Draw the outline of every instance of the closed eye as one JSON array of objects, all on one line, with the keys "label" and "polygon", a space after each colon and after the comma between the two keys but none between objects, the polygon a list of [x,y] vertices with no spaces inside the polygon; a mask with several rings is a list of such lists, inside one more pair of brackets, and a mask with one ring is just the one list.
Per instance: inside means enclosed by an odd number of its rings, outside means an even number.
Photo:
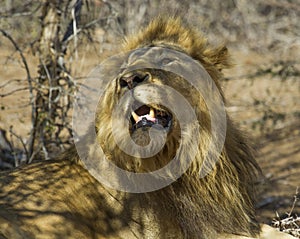
[{"label": "closed eye", "polygon": [[172,62],[174,60],[170,58],[165,58],[161,60],[160,63],[163,67],[164,66]]}]

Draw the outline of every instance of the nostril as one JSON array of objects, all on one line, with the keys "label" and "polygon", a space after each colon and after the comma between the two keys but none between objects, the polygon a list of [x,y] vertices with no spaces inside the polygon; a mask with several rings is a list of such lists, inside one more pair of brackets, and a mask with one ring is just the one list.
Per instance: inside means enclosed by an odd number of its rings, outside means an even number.
[{"label": "nostril", "polygon": [[128,85],[127,81],[123,78],[121,78],[120,81],[120,85],[122,88],[128,86]]},{"label": "nostril", "polygon": [[139,76],[136,76],[133,78],[133,82],[138,83],[140,83],[144,81],[144,78],[143,78]]},{"label": "nostril", "polygon": [[141,83],[149,78],[149,74],[132,74],[130,75],[125,75],[121,77],[119,83],[122,88],[127,87],[130,89],[134,88],[134,87],[140,83]]},{"label": "nostril", "polygon": [[137,75],[133,78],[133,82],[136,83],[141,83],[149,78],[149,74],[146,74],[142,75]]}]

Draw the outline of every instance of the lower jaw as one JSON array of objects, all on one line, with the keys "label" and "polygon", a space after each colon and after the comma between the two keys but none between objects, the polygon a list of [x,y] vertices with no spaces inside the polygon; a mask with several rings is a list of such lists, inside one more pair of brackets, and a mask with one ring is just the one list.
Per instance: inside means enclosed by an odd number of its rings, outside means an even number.
[{"label": "lower jaw", "polygon": [[[137,129],[136,129],[131,133],[131,137],[132,139],[137,145],[142,146],[146,146],[150,144],[151,140],[157,141],[159,140],[155,138],[158,137],[160,137],[161,134],[160,129],[155,129],[154,127],[141,127]],[[151,128],[152,128],[152,140],[149,133],[149,132]]]}]

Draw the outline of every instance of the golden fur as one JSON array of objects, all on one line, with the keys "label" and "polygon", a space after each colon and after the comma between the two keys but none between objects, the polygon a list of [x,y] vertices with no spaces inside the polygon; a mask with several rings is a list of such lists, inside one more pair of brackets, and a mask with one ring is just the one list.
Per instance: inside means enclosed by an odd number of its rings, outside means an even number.
[{"label": "golden fur", "polygon": [[[169,73],[161,73],[160,71],[146,69],[151,76],[148,82],[159,85],[165,84],[179,91],[195,108],[200,126],[199,139],[201,146],[190,168],[177,182],[162,190],[148,195],[150,202],[159,200],[164,207],[171,207],[175,217],[183,231],[190,238],[197,238],[200,234],[204,238],[215,238],[217,233],[227,232],[254,236],[260,231],[254,216],[253,201],[254,194],[253,185],[255,178],[255,172],[258,167],[251,151],[241,134],[234,126],[228,117],[225,147],[215,168],[207,177],[199,179],[199,174],[204,156],[207,150],[207,146],[210,141],[210,121],[208,111],[204,101],[192,86],[186,86],[186,82],[179,77]],[[173,49],[180,49],[200,62],[208,72],[221,92],[219,81],[222,77],[220,70],[231,65],[230,64],[226,48],[222,46],[215,48],[211,47],[203,36],[195,30],[184,26],[180,19],[170,19],[166,20],[162,18],[153,22],[138,34],[127,38],[124,45],[124,52],[142,47],[163,45]],[[180,136],[178,123],[174,125],[172,132],[168,135],[167,142],[163,150],[149,160],[142,160],[123,154],[115,145],[110,124],[103,124],[103,122],[109,122],[111,115],[102,112],[111,111],[115,103],[114,97],[116,93],[122,95],[122,89],[116,88],[117,80],[112,82],[101,105],[99,105],[97,123],[98,139],[107,156],[117,163],[120,167],[138,172],[153,171],[167,164],[173,157],[177,150],[179,138],[183,137],[185,144],[181,149],[181,157],[185,157],[189,152],[192,143],[193,127],[187,128],[184,136]],[[134,133],[133,138],[137,133],[140,138],[143,133],[142,131]],[[121,126],[119,134],[123,133]],[[169,96],[162,95],[162,99]]]},{"label": "golden fur", "polygon": [[[0,196],[0,238],[174,238],[202,239],[228,238],[224,235],[235,235],[255,237],[260,233],[260,227],[255,219],[254,206],[254,184],[259,167],[253,158],[253,154],[245,139],[227,116],[226,140],[218,162],[211,172],[205,178],[198,178],[210,138],[210,117],[205,102],[193,86],[187,86],[184,80],[172,73],[149,69],[139,70],[151,76],[147,82],[154,85],[167,85],[179,91],[194,107],[201,131],[195,136],[199,138],[199,150],[193,163],[184,175],[169,186],[154,192],[135,194],[120,192],[104,187],[91,176],[82,166],[74,146],[56,160],[34,164],[1,175]],[[126,90],[119,87],[118,79],[114,79],[109,85],[101,102],[98,107],[96,123],[97,141],[87,136],[87,147],[96,147],[100,144],[107,158],[123,169],[135,172],[144,172],[153,171],[167,164],[174,156],[179,146],[179,138],[182,142],[180,157],[185,158],[189,153],[194,125],[189,126],[181,135],[179,122],[174,118],[172,130],[168,133],[166,145],[157,155],[145,160],[125,154],[115,143],[112,136],[111,115],[112,109]],[[158,18],[138,34],[126,38],[123,51],[128,51],[147,46],[161,46],[185,52],[203,65],[222,94],[219,80],[223,78],[221,70],[231,65],[225,46],[211,47],[203,36],[197,31],[187,26],[179,18]],[[149,140],[147,131],[139,129],[131,134],[134,141],[141,145],[147,145]],[[125,134],[125,130],[121,126],[117,134]],[[156,97],[162,97],[159,93]]]}]

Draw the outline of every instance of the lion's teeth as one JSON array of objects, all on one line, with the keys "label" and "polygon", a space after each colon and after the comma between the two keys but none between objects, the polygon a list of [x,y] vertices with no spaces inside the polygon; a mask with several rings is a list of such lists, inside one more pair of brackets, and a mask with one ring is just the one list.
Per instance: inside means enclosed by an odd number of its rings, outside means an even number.
[{"label": "lion's teeth", "polygon": [[155,118],[155,112],[153,108],[150,108],[150,114],[149,112],[150,117]]},{"label": "lion's teeth", "polygon": [[132,112],[132,116],[136,123],[139,121],[139,117],[133,110]]},{"label": "lion's teeth", "polygon": [[[133,111],[131,113],[133,118],[136,124],[137,123],[141,120],[141,118],[144,116],[139,116],[138,114]],[[152,108],[151,107],[148,115],[153,119],[155,118],[155,110]]]}]

